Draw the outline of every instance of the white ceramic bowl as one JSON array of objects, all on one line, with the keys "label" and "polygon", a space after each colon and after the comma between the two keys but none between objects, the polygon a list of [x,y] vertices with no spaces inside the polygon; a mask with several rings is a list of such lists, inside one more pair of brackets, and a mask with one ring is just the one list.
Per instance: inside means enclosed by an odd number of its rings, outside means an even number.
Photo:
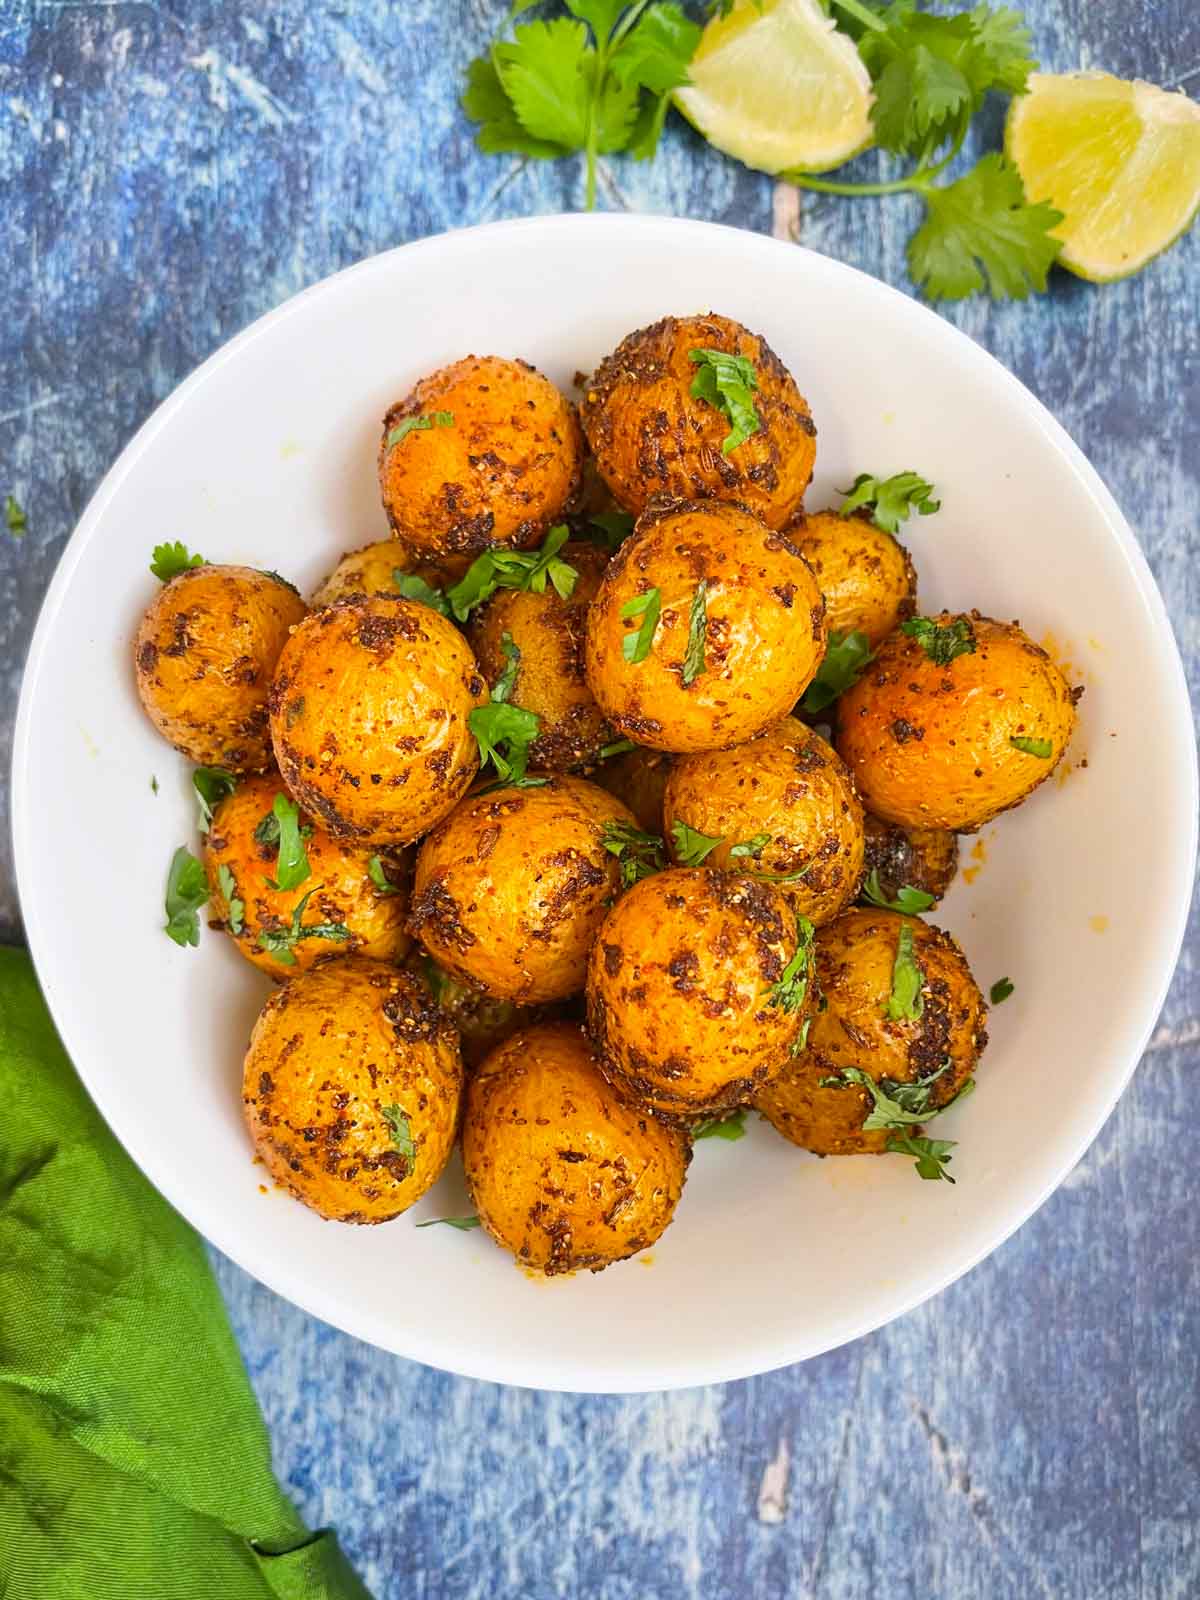
[{"label": "white ceramic bowl", "polygon": [[[806,1358],[879,1326],[939,1290],[998,1245],[1062,1180],[1091,1142],[1129,1077],[1157,1016],[1178,951],[1192,882],[1197,814],[1195,753],[1181,667],[1161,601],[1132,534],[1096,474],[1039,402],[985,353],[938,316],[854,270],[787,244],[711,225],[632,216],[562,216],[464,231],[402,248],[329,279],[253,325],[185,382],[136,436],[97,492],[64,554],[37,627],[21,701],[15,751],[14,821],[21,902],[39,974],[65,1045],[110,1125],[155,1184],[206,1236],[258,1278],[322,1318],[392,1351],[467,1375],[546,1388],[631,1392],[741,1377]],[[937,1129],[958,1141],[955,1185],[920,1182],[907,1159],[816,1160],[757,1124],[742,1143],[701,1142],[675,1224],[647,1256],[595,1276],[534,1282],[482,1234],[413,1227],[414,1221],[466,1209],[457,1165],[414,1212],[378,1229],[326,1224],[280,1192],[262,1193],[240,1116],[241,1054],[267,982],[206,928],[200,949],[179,949],[162,934],[162,888],[171,851],[194,834],[188,769],[142,718],[133,687],[130,640],[156,585],[146,568],[154,543],[177,537],[215,561],[251,562],[310,586],[344,550],[386,535],[374,477],[380,415],[421,373],[472,350],[525,356],[567,389],[627,332],[662,315],[715,309],[762,331],[797,377],[820,429],[814,508],[859,471],[921,470],[942,491],[942,514],[909,525],[923,602],[1017,618],[1087,686],[1069,772],[988,830],[937,918],[959,936],[982,986],[1009,975],[1016,993],[994,1013],[977,1093]]]}]

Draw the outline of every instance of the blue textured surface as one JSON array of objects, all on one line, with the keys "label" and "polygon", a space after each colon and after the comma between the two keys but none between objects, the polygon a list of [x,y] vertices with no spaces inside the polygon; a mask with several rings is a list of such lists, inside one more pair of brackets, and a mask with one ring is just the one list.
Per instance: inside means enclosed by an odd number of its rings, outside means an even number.
[{"label": "blue textured surface", "polygon": [[[333,1521],[381,1600],[573,1596],[613,1600],[733,1595],[942,1600],[1179,1600],[1200,1593],[1200,1227],[1192,1097],[1200,1054],[1199,928],[1193,934],[1145,1064],[1089,1158],[1019,1236],[941,1298],[880,1333],[805,1366],[725,1388],[623,1400],[537,1395],[455,1380],[375,1352],[311,1320],[218,1259],[218,1273],[275,1441],[278,1469],[313,1523]],[[241,10],[209,0],[0,0],[0,245],[6,313],[0,321],[0,496],[12,490],[29,511],[29,533],[19,545],[0,532],[0,701],[7,721],[35,611],[61,545],[99,478],[138,424],[197,362],[258,314],[336,268],[395,243],[467,222],[573,207],[582,197],[579,169],[476,155],[454,99],[457,82],[502,9],[483,0],[261,4]],[[1050,296],[1018,307],[971,302],[949,314],[1038,392],[1090,455],[1139,530],[1194,676],[1200,664],[1200,395],[1197,384],[1200,235],[1195,234],[1136,281],[1098,291],[1060,275]],[[600,203],[707,217],[784,234],[901,283],[908,208],[797,197],[725,161],[676,124],[654,166],[608,163]],[[1100,67],[1198,91],[1200,20],[1193,0],[1026,0],[1044,64]],[[0,862],[0,920],[17,927],[8,854]]]}]

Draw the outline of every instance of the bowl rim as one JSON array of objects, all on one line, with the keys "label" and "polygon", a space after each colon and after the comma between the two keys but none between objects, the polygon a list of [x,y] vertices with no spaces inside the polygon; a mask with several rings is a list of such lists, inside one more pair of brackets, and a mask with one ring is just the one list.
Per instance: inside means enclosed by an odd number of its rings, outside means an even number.
[{"label": "bowl rim", "polygon": [[[580,1393],[650,1393],[734,1381],[807,1360],[873,1332],[939,1294],[997,1249],[1043,1205],[1086,1154],[1123,1094],[1151,1038],[1178,962],[1188,924],[1200,829],[1200,779],[1186,674],[1162,596],[1130,525],[1096,469],[1045,405],[989,351],[928,306],[860,269],[806,247],[726,224],[648,213],[561,213],[484,223],[417,239],[365,258],[308,286],[255,320],[219,347],[173,389],[140,426],[94,490],[63,550],[38,614],[25,665],[15,725],[11,772],[11,821],[17,886],[30,952],[54,1023],[89,1095],[130,1157],[159,1191],[200,1234],[250,1275],[309,1314],[377,1347],[461,1376],[527,1388]],[[1170,912],[1162,965],[1134,1052],[1095,1115],[1079,1129],[1056,1174],[1025,1200],[979,1248],[897,1303],[885,1318],[868,1314],[803,1351],[782,1352],[770,1362],[717,1351],[699,1373],[663,1364],[654,1378],[631,1385],[606,1374],[584,1391],[529,1364],[521,1375],[479,1351],[477,1360],[452,1352],[452,1365],[418,1328],[403,1326],[404,1351],[397,1349],[396,1330],[361,1314],[349,1318],[335,1301],[244,1241],[210,1235],[194,1213],[193,1186],[178,1178],[162,1147],[136,1129],[120,1129],[110,1116],[102,1078],[87,1069],[87,1041],[71,1020],[53,953],[53,928],[39,921],[34,908],[31,819],[37,802],[28,785],[37,683],[78,565],[116,492],[178,410],[246,346],[349,278],[387,272],[396,258],[474,246],[480,238],[551,231],[622,234],[660,231],[692,235],[698,244],[715,232],[737,236],[747,253],[798,252],[821,270],[852,281],[854,292],[903,302],[906,316],[924,320],[932,338],[965,343],[1059,453],[1104,516],[1138,596],[1162,636],[1161,687],[1167,711],[1159,735],[1174,746],[1173,763],[1187,778],[1191,824],[1185,858],[1192,863]]]}]

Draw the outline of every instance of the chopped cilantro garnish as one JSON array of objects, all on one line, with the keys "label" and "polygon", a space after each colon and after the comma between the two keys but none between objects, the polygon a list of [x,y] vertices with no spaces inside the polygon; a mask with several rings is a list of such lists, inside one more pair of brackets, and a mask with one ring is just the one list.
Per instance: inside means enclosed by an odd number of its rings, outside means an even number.
[{"label": "chopped cilantro garnish", "polygon": [[184,847],[179,847],[174,853],[170,865],[165,896],[166,921],[165,930],[169,937],[180,946],[199,945],[199,911],[209,900],[209,888],[202,864]]},{"label": "chopped cilantro garnish", "polygon": [[[275,825],[271,842],[278,841],[278,848],[275,877],[267,880],[268,887],[275,891],[289,891],[298,887],[312,875],[299,818],[299,808],[283,793],[276,793],[271,815]],[[263,820],[255,831],[256,839],[264,832],[267,818]]]},{"label": "chopped cilantro garnish", "polygon": [[1050,740],[1019,736],[1009,738],[1010,745],[1022,752],[1041,759],[1049,759],[1054,751]]},{"label": "chopped cilantro garnish", "polygon": [[5,521],[8,530],[13,537],[18,539],[22,537],[27,529],[27,517],[25,511],[15,497],[10,493],[5,498],[4,507]]},{"label": "chopped cilantro garnish", "polygon": [[721,412],[730,423],[730,430],[722,442],[722,453],[727,456],[762,427],[752,394],[758,388],[756,370],[749,359],[720,350],[708,349],[692,349],[688,357],[698,368],[690,389],[691,396],[705,402]]},{"label": "chopped cilantro garnish", "polygon": [[442,591],[431,585],[417,574],[408,573],[398,568],[393,571],[393,581],[401,596],[427,606],[448,619],[453,615],[448,599]]},{"label": "chopped cilantro garnish", "polygon": [[945,625],[927,617],[915,617],[901,624],[901,632],[917,640],[927,656],[936,666],[947,666],[960,655],[976,653],[977,644],[974,632],[969,622],[961,617]]},{"label": "chopped cilantro garnish", "polygon": [[665,842],[661,836],[645,832],[619,820],[609,820],[604,824],[601,841],[605,850],[619,858],[622,886],[626,888],[666,867]]},{"label": "chopped cilantro garnish", "polygon": [[906,884],[899,889],[895,900],[889,900],[883,892],[879,878],[878,868],[872,868],[862,887],[861,898],[874,905],[909,915],[918,915],[934,905],[936,897]]},{"label": "chopped cilantro garnish", "polygon": [[684,867],[699,867],[715,849],[723,843],[723,836],[707,836],[692,828],[680,819],[672,824],[673,853],[677,862]]},{"label": "chopped cilantro garnish", "polygon": [[205,565],[205,558],[199,554],[191,555],[184,544],[178,541],[155,546],[149,570],[164,583],[187,570]]},{"label": "chopped cilantro garnish", "polygon": [[639,626],[625,635],[622,641],[622,652],[625,660],[635,665],[645,660],[650,651],[661,613],[661,597],[659,588],[654,587],[624,603],[620,609],[620,618],[628,620],[638,617],[642,619]]},{"label": "chopped cilantro garnish", "polygon": [[825,656],[801,700],[801,706],[804,711],[814,715],[824,710],[842,694],[856,683],[874,657],[866,635],[858,630],[847,633],[836,631],[830,633]]},{"label": "chopped cilantro garnish", "polygon": [[381,857],[377,854],[372,854],[368,860],[368,875],[371,882],[379,894],[384,896],[393,895],[399,892],[398,886],[390,881],[385,871]]},{"label": "chopped cilantro garnish", "polygon": [[850,489],[842,492],[847,496],[840,511],[845,518],[860,508],[869,509],[872,519],[880,529],[895,535],[904,521],[915,511],[924,517],[940,510],[940,501],[932,498],[933,485],[910,470],[884,479],[868,474],[860,474]]},{"label": "chopped cilantro garnish", "polygon": [[336,942],[344,942],[350,938],[350,932],[342,922],[327,922],[302,925],[302,918],[308,902],[319,886],[314,884],[302,897],[293,909],[290,925],[280,929],[262,929],[258,939],[259,947],[269,952],[280,963],[286,966],[295,966],[294,946],[301,941],[314,938]]},{"label": "chopped cilantro garnish", "polygon": [[773,1007],[781,1007],[785,1012],[794,1013],[802,1007],[807,994],[814,938],[814,926],[808,918],[800,915],[796,918],[797,928],[797,944],[795,952],[785,967],[780,977],[771,989],[768,1002]]},{"label": "chopped cilantro garnish", "polygon": [[477,1229],[481,1226],[480,1218],[476,1215],[460,1217],[446,1217],[426,1219],[415,1224],[416,1228],[425,1228],[438,1225],[447,1225],[459,1231],[471,1231]]},{"label": "chopped cilantro garnish", "polygon": [[914,954],[912,923],[905,921],[899,927],[896,954],[893,967],[891,993],[885,1005],[885,1013],[890,1021],[917,1020],[923,1015],[924,1004],[921,992],[925,975]]},{"label": "chopped cilantro garnish", "polygon": [[729,1114],[704,1121],[691,1130],[693,1142],[704,1139],[717,1138],[732,1142],[739,1140],[745,1136],[745,1109],[739,1109]]},{"label": "chopped cilantro garnish", "polygon": [[238,780],[235,775],[222,768],[202,766],[194,769],[192,779],[197,798],[198,810],[197,827],[200,834],[207,834],[215,811],[220,802],[235,791]]},{"label": "chopped cilantro garnish", "polygon": [[689,613],[689,636],[681,676],[683,686],[688,687],[705,669],[705,648],[707,628],[706,581],[702,579],[695,590]]},{"label": "chopped cilantro garnish", "polygon": [[1006,977],[992,984],[989,993],[990,1002],[993,1006],[1001,1003],[1014,993],[1015,985]]},{"label": "chopped cilantro garnish", "polygon": [[941,1107],[930,1106],[932,1085],[952,1067],[947,1057],[938,1070],[922,1081],[902,1083],[885,1079],[877,1083],[867,1072],[851,1066],[819,1080],[822,1087],[842,1088],[854,1085],[864,1088],[871,1096],[872,1107],[862,1125],[864,1132],[889,1130],[887,1148],[889,1152],[909,1154],[917,1158],[917,1171],[923,1179],[951,1178],[944,1170],[947,1152],[954,1147],[954,1142],[928,1140],[906,1133],[906,1129],[929,1121],[972,1093],[975,1087],[974,1078],[968,1078],[953,1097]]},{"label": "chopped cilantro garnish", "polygon": [[416,1155],[416,1145],[412,1135],[410,1120],[398,1104],[382,1107],[382,1113],[390,1128],[392,1142],[398,1152],[409,1162],[410,1170]]},{"label": "chopped cilantro garnish", "polygon": [[233,872],[225,862],[218,866],[218,884],[227,908],[227,923],[230,932],[236,936],[243,931],[245,906],[243,900],[237,897],[237,887]]},{"label": "chopped cilantro garnish", "polygon": [[411,432],[431,430],[434,426],[445,428],[455,425],[453,415],[445,411],[438,411],[428,415],[416,415],[406,417],[386,435],[385,449],[389,452],[404,441]]}]

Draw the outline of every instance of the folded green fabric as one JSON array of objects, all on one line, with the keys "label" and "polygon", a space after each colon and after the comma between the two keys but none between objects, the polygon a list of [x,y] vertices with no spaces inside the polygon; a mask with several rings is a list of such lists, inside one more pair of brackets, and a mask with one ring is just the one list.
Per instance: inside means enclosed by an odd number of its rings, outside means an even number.
[{"label": "folded green fabric", "polygon": [[199,1240],[132,1164],[88,1099],[58,1041],[25,953],[0,948],[0,1597],[21,1600],[371,1600],[328,1532],[310,1534],[273,1477],[266,1432]]}]

